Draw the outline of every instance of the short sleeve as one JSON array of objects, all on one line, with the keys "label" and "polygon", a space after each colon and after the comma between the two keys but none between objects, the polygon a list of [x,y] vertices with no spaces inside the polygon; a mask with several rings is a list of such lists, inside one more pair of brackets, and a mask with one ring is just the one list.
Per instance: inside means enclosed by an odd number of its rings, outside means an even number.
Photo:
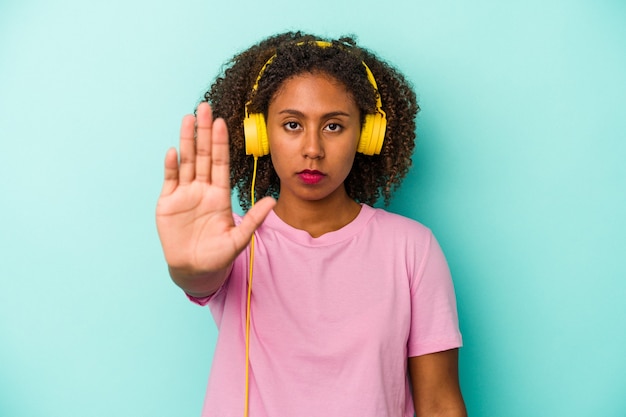
[{"label": "short sleeve", "polygon": [[408,357],[418,356],[456,348],[462,346],[462,339],[459,327],[455,293],[448,264],[440,246],[431,232],[425,249],[422,253],[422,258],[411,286],[411,325],[408,346]]}]

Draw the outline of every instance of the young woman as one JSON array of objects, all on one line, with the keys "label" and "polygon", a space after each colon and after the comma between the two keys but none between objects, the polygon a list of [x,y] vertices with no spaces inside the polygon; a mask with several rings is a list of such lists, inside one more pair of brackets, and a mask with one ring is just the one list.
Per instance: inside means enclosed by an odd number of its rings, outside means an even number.
[{"label": "young woman", "polygon": [[[328,42],[296,31],[270,37],[234,57],[197,108],[195,116],[185,116],[181,126],[180,157],[174,148],[166,153],[164,186],[157,206],[157,227],[172,279],[196,303],[210,307],[219,330],[203,416],[404,416],[467,416],[458,382],[457,353],[461,344],[454,291],[446,261],[431,231],[417,222],[371,206],[382,197],[386,203],[411,166],[417,105],[413,91],[399,72],[348,38]],[[241,217],[232,213],[230,188],[236,188],[247,215]]]}]

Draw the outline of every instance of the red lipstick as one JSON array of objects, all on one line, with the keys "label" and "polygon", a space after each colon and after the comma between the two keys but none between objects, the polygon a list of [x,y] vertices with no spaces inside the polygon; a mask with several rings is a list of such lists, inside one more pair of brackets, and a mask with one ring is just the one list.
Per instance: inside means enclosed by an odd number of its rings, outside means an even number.
[{"label": "red lipstick", "polygon": [[311,185],[319,183],[325,176],[322,172],[315,170],[307,170],[302,171],[297,174],[301,181],[307,184]]}]

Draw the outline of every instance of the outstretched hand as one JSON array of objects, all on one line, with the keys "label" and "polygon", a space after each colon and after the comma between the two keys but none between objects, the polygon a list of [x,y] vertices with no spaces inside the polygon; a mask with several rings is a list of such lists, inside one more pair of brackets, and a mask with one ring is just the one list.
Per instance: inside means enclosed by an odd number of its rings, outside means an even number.
[{"label": "outstretched hand", "polygon": [[198,105],[197,116],[186,115],[182,122],[180,134],[180,162],[176,149],[172,148],[166,153],[164,184],[157,204],[156,215],[157,228],[167,264],[174,270],[184,271],[185,275],[192,276],[221,271],[228,267],[249,242],[252,234],[260,225],[276,203],[273,198],[264,198],[248,211],[239,226],[235,226],[232,215],[230,183],[228,131],[224,119],[213,120],[211,109],[207,102]]}]

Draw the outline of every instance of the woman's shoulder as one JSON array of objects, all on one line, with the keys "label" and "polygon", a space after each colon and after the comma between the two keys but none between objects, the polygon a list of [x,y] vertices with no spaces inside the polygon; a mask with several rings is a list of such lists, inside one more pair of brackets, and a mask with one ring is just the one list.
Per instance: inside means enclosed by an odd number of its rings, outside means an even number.
[{"label": "woman's shoulder", "polygon": [[427,236],[431,234],[431,230],[427,226],[416,220],[400,214],[388,211],[385,209],[372,207],[364,205],[363,209],[372,212],[371,220],[380,226],[391,230],[394,232],[399,233],[403,232],[414,234],[416,233]]}]

